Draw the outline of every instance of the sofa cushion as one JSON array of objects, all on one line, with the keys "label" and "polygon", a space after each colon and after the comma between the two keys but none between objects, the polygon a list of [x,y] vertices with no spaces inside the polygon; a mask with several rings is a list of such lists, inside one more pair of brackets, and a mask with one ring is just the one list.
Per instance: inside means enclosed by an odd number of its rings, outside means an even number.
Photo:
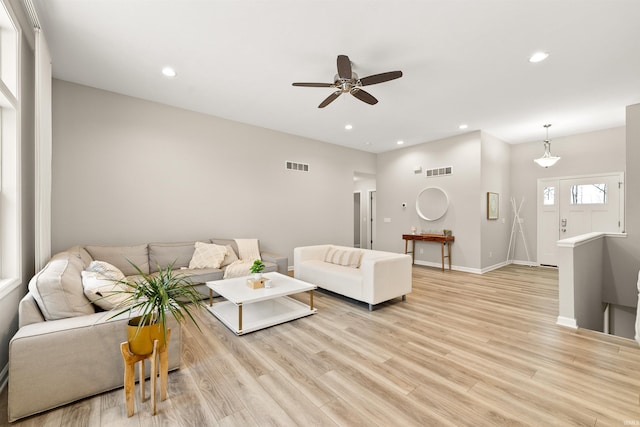
[{"label": "sofa cushion", "polygon": [[54,255],[44,268],[33,277],[29,284],[29,290],[36,301],[44,318],[48,320],[54,320],[85,315],[95,313],[95,308],[85,296],[81,278],[81,273],[83,269],[83,262],[79,254],[66,251]]},{"label": "sofa cushion", "polygon": [[224,267],[238,260],[239,259],[235,251],[231,245],[226,245],[227,251],[224,259],[222,263],[221,262],[221,267]]},{"label": "sofa cushion", "polygon": [[173,268],[176,269],[188,267],[195,250],[194,241],[188,242],[164,243],[149,243],[148,247],[149,253],[149,271],[152,273],[159,271],[158,267],[163,268],[173,263]]},{"label": "sofa cushion", "polygon": [[221,280],[223,277],[223,270],[215,268],[205,268],[191,269],[185,268],[187,269],[181,269],[175,273],[183,275],[194,285],[204,283],[210,281],[217,280]]},{"label": "sofa cushion", "polygon": [[83,268],[87,268],[93,260],[90,255],[82,246],[76,245],[67,250],[67,252],[70,252],[75,254],[81,258],[83,264]]},{"label": "sofa cushion", "polygon": [[211,243],[218,244],[216,245],[226,246],[228,245],[232,247],[236,255],[239,253],[237,244],[235,240],[233,239],[227,239],[214,238],[210,239]]},{"label": "sofa cushion", "polygon": [[189,264],[189,269],[204,268],[219,268],[225,257],[227,250],[226,246],[223,246],[210,243],[199,242],[195,242],[195,250],[192,258]]},{"label": "sofa cushion", "polygon": [[143,244],[132,246],[102,246],[92,245],[84,246],[94,260],[106,261],[121,270],[126,276],[138,274],[138,272],[132,263],[138,267],[145,274],[149,274],[149,263],[148,248],[147,244]]},{"label": "sofa cushion", "polygon": [[354,249],[348,249],[342,248],[330,247],[327,252],[325,256],[324,261],[330,263],[353,268],[359,268],[363,254],[362,250]]},{"label": "sofa cushion", "polygon": [[295,267],[295,277],[314,284],[321,288],[329,290],[354,299],[362,300],[363,296],[363,277],[362,270],[330,263],[319,260],[308,260],[299,263]]}]

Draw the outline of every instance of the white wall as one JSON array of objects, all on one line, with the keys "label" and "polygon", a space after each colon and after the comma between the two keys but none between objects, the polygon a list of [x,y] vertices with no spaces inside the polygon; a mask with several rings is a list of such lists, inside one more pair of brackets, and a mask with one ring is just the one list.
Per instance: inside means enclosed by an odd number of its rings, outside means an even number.
[{"label": "white wall", "polygon": [[[603,300],[616,306],[635,307],[638,301],[636,285],[640,268],[640,170],[638,166],[640,162],[640,103],[626,108],[626,173],[625,177],[626,197],[626,227],[627,237],[618,239],[607,239],[605,243],[605,256],[607,260],[603,274]],[[631,329],[623,327],[621,317],[628,317],[621,313],[616,313],[617,307],[613,308],[612,318],[620,320],[612,326],[618,326],[614,333],[619,334],[619,330],[627,330]]]},{"label": "white wall", "polygon": [[[411,227],[415,226],[419,232],[442,233],[442,229],[451,229],[456,239],[452,247],[452,264],[461,269],[481,271],[481,240],[480,223],[482,198],[481,193],[481,133],[477,131],[462,135],[379,154],[377,160],[377,249],[399,252],[404,252],[404,242],[401,235],[411,233]],[[449,210],[441,219],[434,221],[426,221],[420,218],[415,209],[416,196],[426,187],[440,187],[448,194],[450,202]],[[440,265],[441,259],[440,246],[432,243],[419,243],[416,247],[416,263],[423,261]],[[425,178],[424,170],[443,166],[450,166],[454,169],[452,175]],[[419,175],[414,173],[414,166],[421,166],[423,172]],[[407,202],[407,208],[402,208],[402,202]],[[392,222],[384,222],[384,218],[389,218]]]},{"label": "white wall", "polygon": [[[375,154],[368,153],[226,120],[54,79],[53,92],[53,168],[52,245],[54,253],[76,244],[124,245],[157,241],[180,241],[220,237],[227,238],[258,237],[263,249],[288,256],[290,265],[293,261],[293,247],[328,242],[350,246],[353,240],[353,172],[375,173]],[[310,164],[310,172],[285,170],[286,160]]]},{"label": "white wall", "polygon": [[[511,193],[519,204],[524,196],[525,201],[521,212],[528,250],[532,260],[536,261],[537,239],[537,207],[536,203],[537,179],[544,178],[583,175],[600,173],[625,171],[625,128],[621,127],[602,130],[555,139],[553,137],[553,127],[550,128],[551,150],[553,154],[561,157],[560,161],[551,168],[542,168],[532,161],[544,153],[543,141],[543,130],[541,126],[541,141],[511,145],[510,171]],[[517,242],[514,260],[526,261],[526,255],[520,237]]]},{"label": "white wall", "polygon": [[[512,218],[510,201],[510,146],[504,142],[482,131],[481,170],[481,178],[480,211],[479,215],[481,227],[481,263],[483,271],[506,264],[508,243],[511,232]],[[499,193],[499,216],[497,220],[487,220],[487,192]]]}]

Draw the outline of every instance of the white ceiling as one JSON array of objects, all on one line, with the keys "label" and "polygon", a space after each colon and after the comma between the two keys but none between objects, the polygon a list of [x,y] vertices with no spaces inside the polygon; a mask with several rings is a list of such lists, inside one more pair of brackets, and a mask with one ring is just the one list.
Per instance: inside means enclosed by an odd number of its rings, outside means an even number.
[{"label": "white ceiling", "polygon": [[[336,0],[33,0],[53,57],[53,77],[292,134],[372,152],[395,150],[399,139],[409,146],[480,129],[510,143],[544,140],[544,123],[552,123],[550,138],[624,125],[625,106],[640,102],[640,0]],[[348,54],[359,77],[400,69],[405,75],[400,79],[367,87],[367,91],[380,100],[373,107],[345,94],[322,110],[316,106],[331,93],[332,89],[292,87],[291,82],[333,82],[337,54]],[[528,63],[530,54],[544,50],[551,54],[543,63]],[[170,80],[160,73],[163,66],[174,66],[178,76]],[[350,132],[343,129],[346,123],[354,125]],[[468,130],[457,129],[464,122]]]}]

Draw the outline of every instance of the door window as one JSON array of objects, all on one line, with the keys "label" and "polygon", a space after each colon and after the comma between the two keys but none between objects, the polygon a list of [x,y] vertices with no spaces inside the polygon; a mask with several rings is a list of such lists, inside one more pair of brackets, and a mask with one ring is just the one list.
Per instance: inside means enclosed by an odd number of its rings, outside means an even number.
[{"label": "door window", "polygon": [[551,186],[545,186],[543,192],[543,204],[546,206],[551,206],[555,204],[555,187]]},{"label": "door window", "polygon": [[570,192],[570,202],[572,205],[591,204],[600,204],[602,205],[607,203],[607,185],[603,183],[599,184],[588,184],[572,185]]}]

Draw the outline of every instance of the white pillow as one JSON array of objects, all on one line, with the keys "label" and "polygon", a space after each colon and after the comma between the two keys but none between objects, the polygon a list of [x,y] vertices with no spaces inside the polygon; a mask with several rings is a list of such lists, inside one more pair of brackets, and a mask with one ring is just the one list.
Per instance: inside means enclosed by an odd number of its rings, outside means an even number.
[{"label": "white pillow", "polygon": [[89,265],[85,270],[91,272],[101,273],[104,277],[112,279],[116,281],[123,280],[125,276],[122,271],[113,265],[107,262],[103,261],[92,261]]},{"label": "white pillow", "polygon": [[361,260],[363,253],[361,250],[353,249],[341,249],[330,247],[325,256],[325,262],[331,263],[354,268],[359,268],[360,266]]},{"label": "white pillow", "polygon": [[195,242],[195,250],[192,258],[189,264],[189,269],[208,268],[219,268],[227,253],[227,248],[224,246],[214,244],[199,242]]},{"label": "white pillow", "polygon": [[100,307],[106,310],[122,307],[130,296],[128,293],[121,293],[126,288],[117,281],[122,280],[126,277],[121,272],[117,276],[118,271],[116,267],[117,272],[110,270],[106,273],[95,271],[81,271],[84,293],[91,302]]}]

